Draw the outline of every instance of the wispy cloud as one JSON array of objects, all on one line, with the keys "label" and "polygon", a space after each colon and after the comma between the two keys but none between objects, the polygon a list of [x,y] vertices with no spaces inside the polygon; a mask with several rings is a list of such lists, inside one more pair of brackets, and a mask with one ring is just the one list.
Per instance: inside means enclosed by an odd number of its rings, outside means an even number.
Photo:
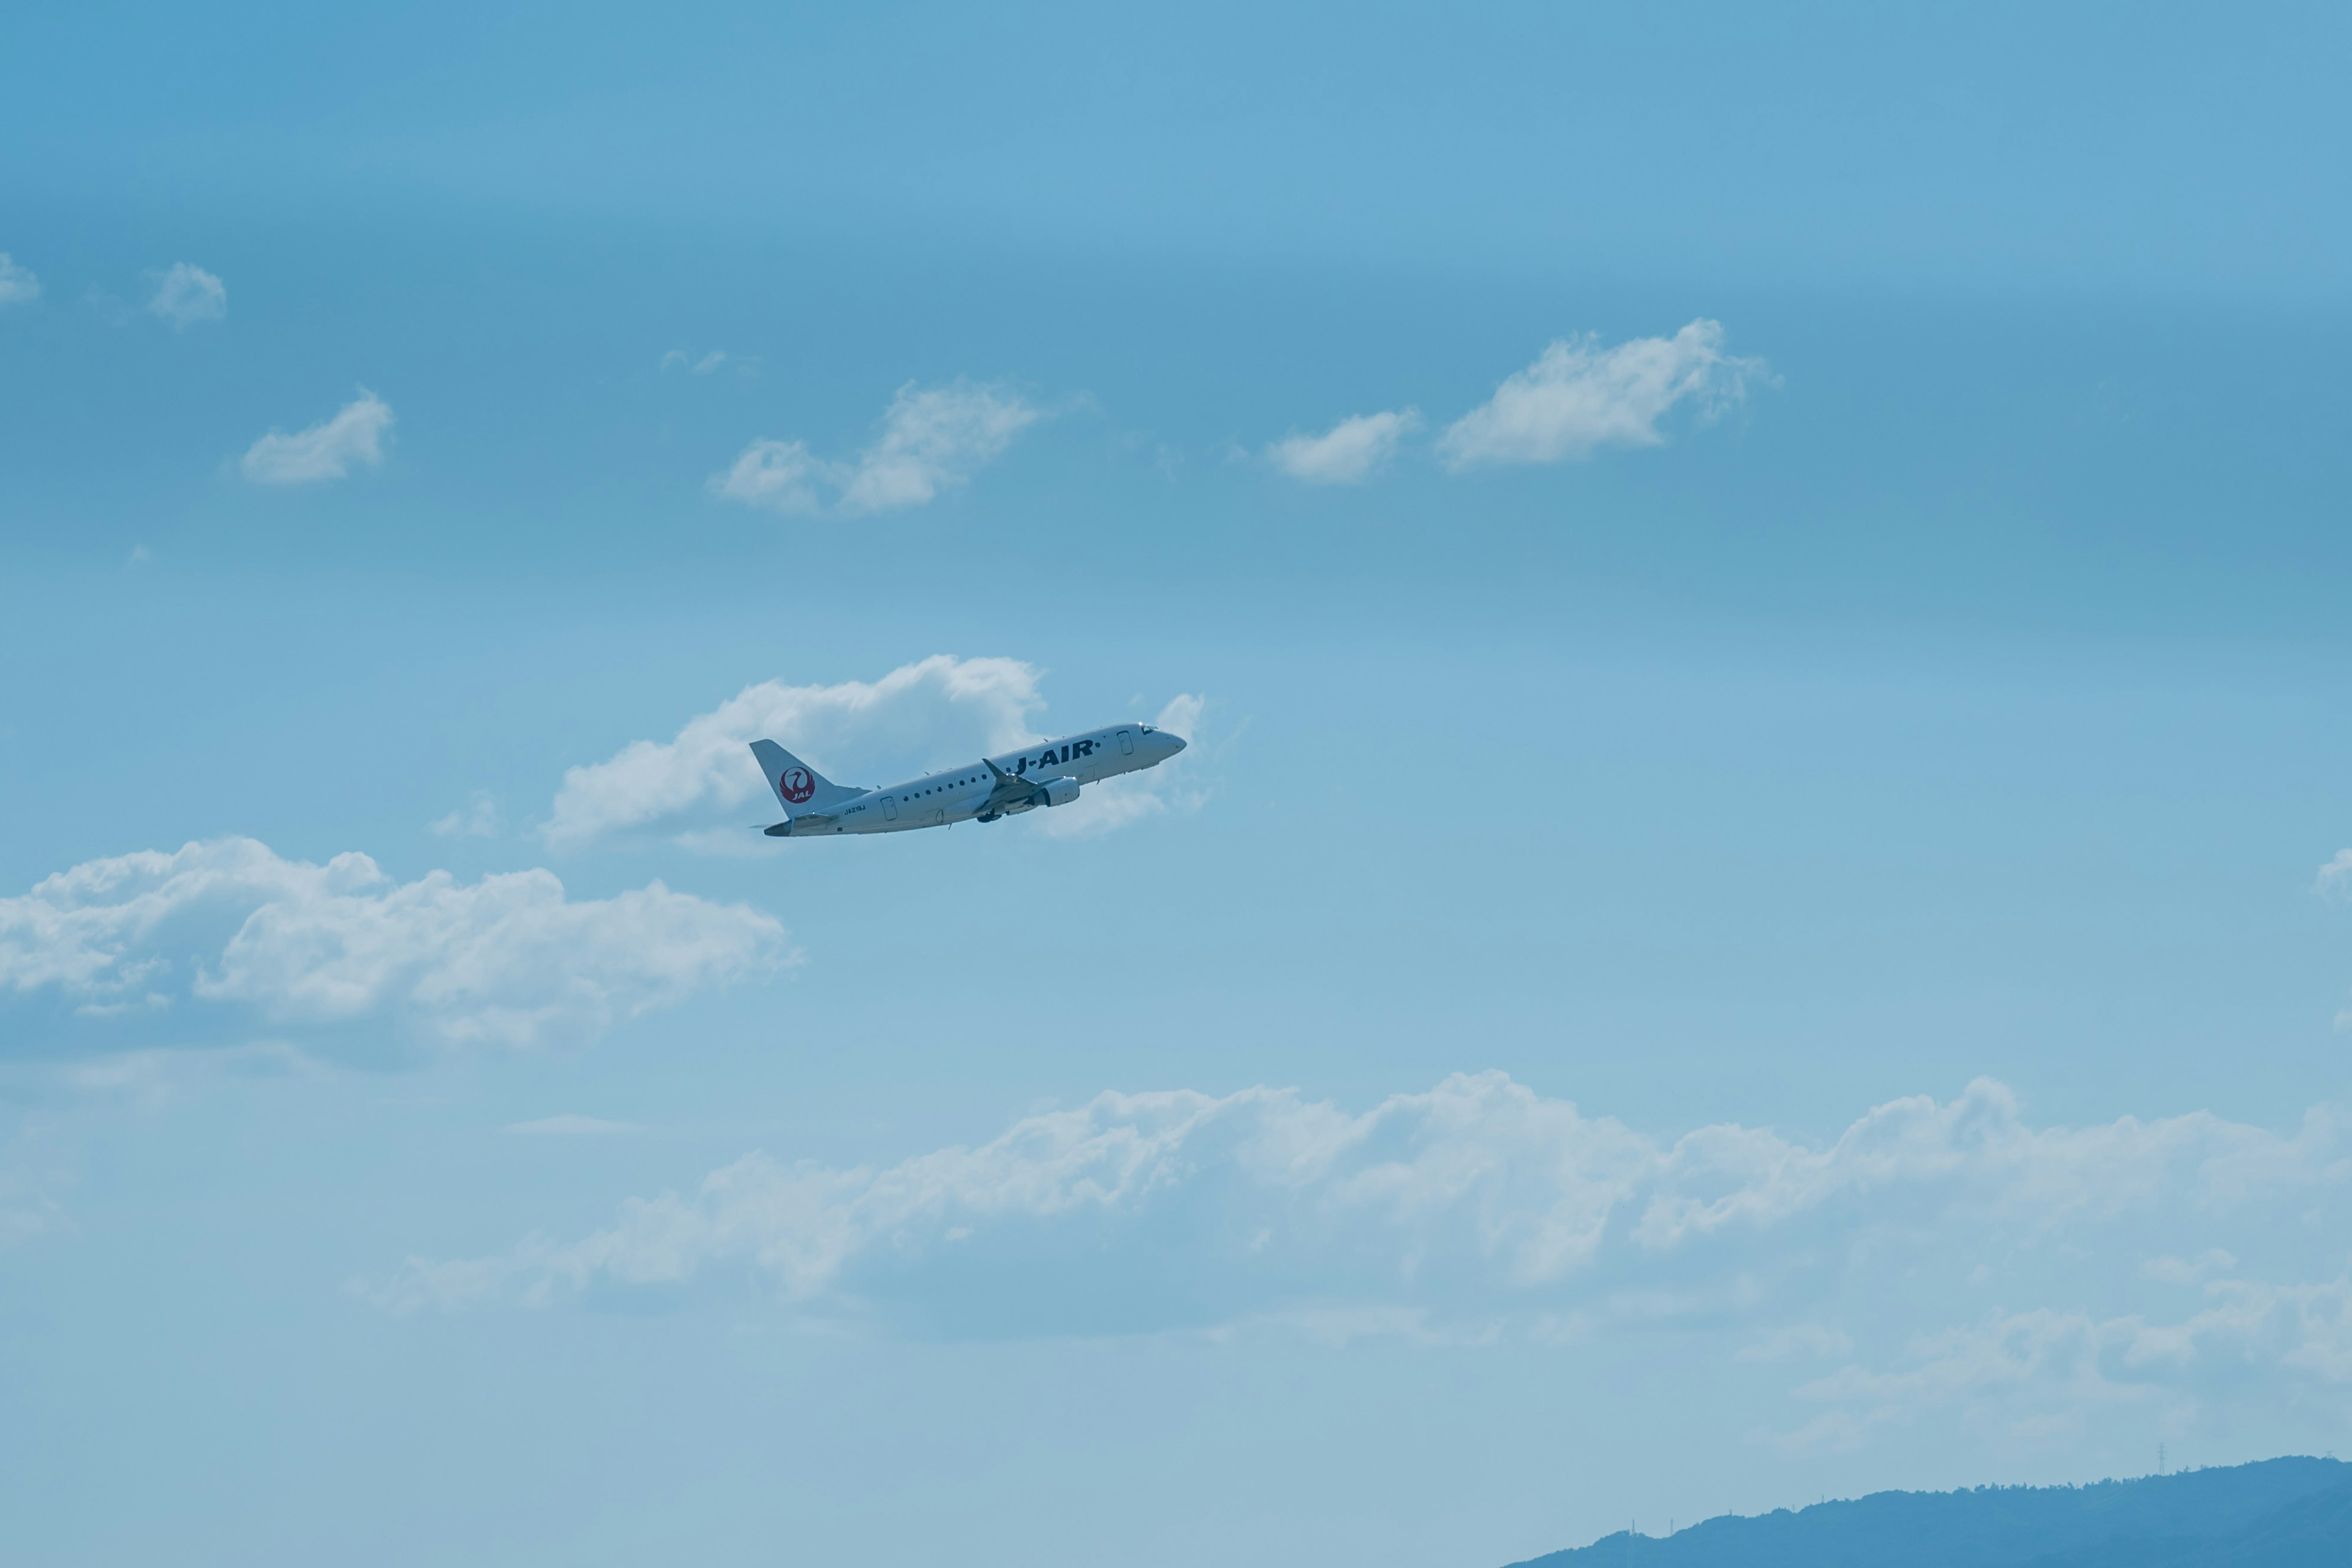
[{"label": "wispy cloud", "polygon": [[832,479],[831,470],[813,457],[803,442],[757,439],[748,445],[725,474],[715,476],[708,482],[711,492],[721,499],[789,513],[811,513],[822,509],[817,483]]},{"label": "wispy cloud", "polygon": [[467,885],[441,871],[397,884],[363,854],[345,853],[322,865],[286,859],[253,839],[227,838],[84,862],[0,903],[0,996],[58,998],[86,1021],[133,1020],[190,1005],[243,1009],[274,1026],[317,1027],[380,1018],[437,1045],[525,1046],[594,1037],[615,1024],[712,987],[772,973],[793,961],[782,928],[766,913],[674,892],[659,882],[607,899],[573,900],[546,869],[495,874]]},{"label": "wispy cloud", "polygon": [[2213,1280],[2202,1288],[2205,1305],[2172,1321],[2047,1308],[1990,1314],[1979,1321],[1917,1335],[1890,1364],[1874,1369],[1853,1362],[1794,1391],[1797,1398],[1828,1408],[1777,1440],[1783,1452],[1856,1447],[1880,1427],[1956,1412],[2047,1436],[2077,1430],[2091,1409],[2104,1405],[2170,1405],[2176,1418],[2252,1381],[2262,1398],[2286,1399],[2294,1389],[2340,1391],[2352,1384],[2352,1274],[2295,1286],[2245,1279]]},{"label": "wispy cloud", "polygon": [[[2340,851],[2319,869],[2314,889],[2322,897],[2336,900],[2352,899],[2352,847]],[[2352,1031],[2352,1006],[2336,1014],[2335,1023],[2339,1029]]]},{"label": "wispy cloud", "polygon": [[1750,381],[1767,373],[1761,361],[1729,356],[1721,323],[1704,319],[1692,321],[1670,338],[1643,338],[1603,348],[1596,337],[1553,342],[1532,365],[1505,380],[1489,401],[1451,425],[1437,442],[1442,459],[1456,469],[1490,464],[1553,462],[1584,457],[1602,446],[1653,447],[1664,441],[1658,423],[1677,405],[1690,402],[1705,417],[1742,398]]},{"label": "wispy cloud", "polygon": [[429,824],[429,831],[438,837],[495,837],[500,830],[500,818],[496,799],[487,792],[475,791],[466,805]]},{"label": "wispy cloud", "polygon": [[1002,455],[1017,435],[1042,416],[1039,410],[1003,386],[960,382],[926,389],[908,384],[898,391],[875,440],[849,463],[820,460],[799,440],[759,439],[750,443],[726,472],[711,477],[708,488],[718,498],[788,512],[812,512],[822,509],[819,486],[833,491],[838,510],[854,515],[923,505],[942,490],[967,483],[979,468]]},{"label": "wispy cloud", "polygon": [[394,423],[393,410],[373,393],[362,387],[358,397],[327,420],[292,435],[274,430],[257,440],[239,460],[239,470],[253,482],[280,485],[306,484],[344,478],[353,465],[376,466],[383,460],[383,439]]},{"label": "wispy cloud", "polygon": [[533,1137],[598,1137],[634,1132],[642,1130],[635,1123],[566,1113],[509,1124],[502,1130],[509,1134]]},{"label": "wispy cloud", "polygon": [[1266,448],[1266,458],[1281,472],[1302,482],[1328,485],[1361,483],[1391,460],[1402,438],[1421,427],[1421,416],[1415,408],[1347,417],[1320,436],[1295,435]]},{"label": "wispy cloud", "polygon": [[1000,456],[1017,434],[1039,418],[1038,410],[1003,388],[960,383],[919,391],[911,384],[900,388],[884,419],[882,436],[860,455],[845,486],[841,503],[845,511],[868,512],[924,504],[943,489],[965,483],[978,468]]},{"label": "wispy cloud", "polygon": [[2319,868],[2314,889],[2324,896],[2336,898],[2352,898],[2352,848],[2339,850],[2333,858]]},{"label": "wispy cloud", "polygon": [[13,1130],[0,1126],[0,1255],[62,1227],[68,1221],[62,1193],[69,1182],[31,1121],[21,1120]]},{"label": "wispy cloud", "polygon": [[41,291],[40,280],[32,270],[14,261],[9,253],[0,250],[0,308],[11,304],[28,303],[39,298]]},{"label": "wispy cloud", "polygon": [[227,293],[221,278],[183,260],[155,276],[156,286],[146,309],[181,331],[197,322],[223,320],[227,312]]}]

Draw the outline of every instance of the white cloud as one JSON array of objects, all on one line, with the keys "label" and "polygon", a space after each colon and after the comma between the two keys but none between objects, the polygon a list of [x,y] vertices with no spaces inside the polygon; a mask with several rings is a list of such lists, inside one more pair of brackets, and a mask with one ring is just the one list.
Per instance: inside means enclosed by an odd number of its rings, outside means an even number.
[{"label": "white cloud", "polygon": [[814,512],[822,504],[814,485],[827,477],[828,469],[813,458],[803,442],[761,439],[751,442],[726,473],[713,476],[708,482],[711,493],[719,498],[791,513]]},{"label": "white cloud", "polygon": [[17,303],[28,303],[39,298],[41,288],[37,276],[28,268],[16,263],[7,252],[0,252],[0,306]]},{"label": "white cloud", "polygon": [[[229,1079],[322,1079],[334,1069],[330,1063],[285,1040],[259,1039],[229,1046],[201,1046],[190,1048],[149,1047],[66,1058],[62,1064],[38,1061],[13,1064],[29,1070],[11,1073],[8,1087],[38,1094],[62,1090],[73,1096],[111,1099],[155,1108],[194,1088],[209,1087]],[[172,998],[157,994],[142,1001],[138,1010],[160,1016],[172,1005]],[[106,1009],[97,1009],[108,1016],[121,1016]]]},{"label": "white cloud", "polygon": [[2338,898],[2352,897],[2352,847],[2339,851],[2330,861],[2321,867],[2316,878],[2315,890],[2323,896]]},{"label": "white cloud", "polygon": [[1085,786],[1078,800],[1058,808],[1030,814],[1025,819],[1049,837],[1082,837],[1097,836],[1170,810],[1194,811],[1206,802],[1206,792],[1193,784],[1194,771],[1202,764],[1201,722],[1205,705],[1203,698],[1181,693],[1165,704],[1154,721],[1158,728],[1186,740],[1190,749],[1151,769],[1115,777]]},{"label": "white cloud", "polygon": [[[507,1295],[537,1301],[587,1286],[683,1281],[713,1266],[745,1268],[770,1279],[783,1300],[834,1312],[895,1299],[951,1316],[964,1263],[1032,1270],[1041,1298],[1130,1270],[1181,1279],[1224,1321],[1318,1308],[1411,1313],[1432,1331],[1481,1332],[1512,1320],[1540,1337],[1570,1340],[1626,1324],[1726,1315],[1763,1327],[1810,1321],[1798,1309],[1850,1275],[1904,1281],[1923,1269],[2058,1240],[2076,1250],[2154,1220],[2238,1225],[2292,1196],[2342,1195],[2352,1131],[2335,1109],[2314,1111],[2292,1136],[2194,1115],[2072,1129],[2030,1127],[2006,1088],[1982,1079],[1949,1103],[1916,1097],[1877,1107],[1824,1148],[1734,1123],[1661,1142],[1491,1073],[1458,1076],[1357,1115],[1281,1089],[1103,1094],[1083,1108],[1029,1115],[980,1147],[950,1147],[884,1166],[831,1167],[751,1154],[708,1175],[693,1194],[629,1201],[614,1226],[567,1244],[535,1239],[498,1258],[410,1265],[386,1299],[411,1306]],[[1843,1330],[1823,1329],[1789,1342],[1824,1354],[1843,1348]],[[1142,1305],[1129,1328],[1158,1327]]]},{"label": "white cloud", "polygon": [[2095,1407],[2118,1404],[2157,1407],[2159,1429],[2184,1424],[2204,1403],[2225,1396],[2252,1377],[2271,1399],[2294,1389],[2336,1390],[2352,1384],[2352,1274],[2330,1280],[2290,1286],[2240,1279],[2214,1280],[2204,1286],[2205,1307],[2171,1322],[2151,1322],[2137,1313],[2105,1318],[2080,1310],[2042,1309],[1992,1314],[1979,1323],[1917,1335],[1891,1370],[1874,1371],[1854,1363],[1794,1390],[1797,1397],[1830,1407],[1779,1441],[1784,1451],[1855,1447],[1879,1426],[1948,1413],[2015,1434],[2061,1437],[2074,1432]]},{"label": "white cloud", "polygon": [[726,361],[729,356],[724,350],[713,350],[705,355],[691,367],[691,374],[698,375],[707,374],[715,370]]},{"label": "white cloud", "polygon": [[363,386],[359,396],[329,420],[291,435],[275,430],[257,440],[239,461],[240,471],[251,481],[270,484],[299,484],[342,479],[353,464],[378,465],[382,459],[382,438],[394,422],[391,408]]},{"label": "white cloud", "polygon": [[495,837],[500,830],[499,815],[495,798],[486,792],[473,792],[467,805],[452,812],[429,825],[429,830],[436,836],[447,837]]},{"label": "white cloud", "polygon": [[1403,437],[1421,427],[1419,411],[1411,408],[1345,418],[1322,436],[1293,436],[1266,448],[1266,457],[1283,474],[1304,482],[1320,484],[1360,484],[1390,460]]},{"label": "white cloud", "polygon": [[469,886],[441,871],[395,884],[365,854],[341,854],[323,865],[285,859],[253,839],[227,838],[84,862],[0,903],[0,994],[56,996],[89,1020],[152,1014],[190,1003],[243,1007],[275,1026],[321,1026],[383,1017],[438,1045],[527,1045],[593,1037],[617,1023],[715,986],[772,973],[793,961],[781,926],[763,912],[673,892],[659,882],[605,900],[573,900],[544,868],[487,876]]},{"label": "white cloud", "polygon": [[[1568,1354],[1668,1353],[1783,1380],[1781,1415],[1755,1435],[1789,1453],[1857,1446],[1887,1427],[1920,1422],[1973,1430],[2011,1452],[2036,1443],[2075,1451],[2100,1432],[2183,1434],[2292,1409],[2327,1426],[2352,1425],[2352,1276],[2344,1259],[2352,1119],[2326,1105],[2284,1133],[2199,1114],[2068,1129],[2028,1124],[2007,1089],[1982,1079],[1948,1103],[1916,1097],[1877,1107],[1824,1145],[1731,1124],[1657,1139],[1490,1073],[1460,1076],[1357,1113],[1278,1089],[1118,1094],[1017,1119],[994,1139],[874,1163],[835,1165],[750,1153],[679,1191],[623,1202],[610,1225],[567,1240],[535,1235],[498,1255],[410,1261],[368,1295],[396,1312],[507,1302],[542,1308],[578,1297],[749,1275],[792,1317],[925,1334],[1295,1333],[1339,1347],[1371,1336],[1439,1350],[1517,1340]],[[2267,1278],[2243,1277],[2220,1235],[2268,1253]],[[2179,1244],[2179,1253],[2146,1263],[2152,1236]]]},{"label": "white cloud", "polygon": [[1013,658],[935,656],[893,670],[877,681],[800,686],[772,680],[750,686],[712,711],[695,716],[669,742],[635,741],[602,763],[568,769],[542,832],[551,844],[572,847],[616,832],[696,814],[738,809],[766,795],[764,783],[746,747],[752,738],[772,738],[841,784],[862,782],[835,770],[856,765],[878,771],[866,784],[889,782],[955,757],[1005,751],[1034,738],[1028,718],[1044,704],[1036,668]]},{"label": "white cloud", "polygon": [[862,453],[845,487],[841,503],[847,512],[868,512],[923,504],[932,500],[939,489],[964,483],[978,468],[1002,454],[1016,435],[1038,418],[1038,411],[1005,389],[961,383],[919,391],[911,384],[901,387],[886,415],[881,437]]},{"label": "white cloud", "polygon": [[2227,1250],[2211,1248],[2194,1258],[2183,1258],[2168,1255],[2149,1259],[2142,1266],[2142,1274],[2150,1279],[2178,1284],[2200,1283],[2210,1275],[2226,1274],[2235,1270],[2239,1260]]},{"label": "white cloud", "polygon": [[[853,515],[920,505],[932,500],[940,490],[966,483],[977,469],[1002,454],[1016,436],[1041,416],[1041,412],[1007,388],[961,381],[922,390],[910,383],[899,389],[883,418],[881,434],[851,463],[835,463],[815,458],[803,442],[761,439],[751,442],[726,473],[711,477],[708,489],[719,498],[794,513],[819,510],[817,483],[838,490],[838,510]],[[696,371],[715,365],[708,359]]]},{"label": "white cloud", "polygon": [[157,286],[147,305],[149,311],[171,323],[178,331],[195,323],[224,319],[228,309],[226,286],[217,276],[186,262],[178,262],[166,271],[155,275]]},{"label": "white cloud", "polygon": [[1697,319],[1669,338],[1642,338],[1603,349],[1596,337],[1553,342],[1531,366],[1507,378],[1488,402],[1462,417],[1444,432],[1438,443],[1441,457],[1454,469],[1496,463],[1547,463],[1585,456],[1601,446],[1655,446],[1664,442],[1657,423],[1678,404],[1693,401],[1706,416],[1743,397],[1748,381],[1765,374],[1762,361],[1726,355],[1722,326],[1711,321]]}]

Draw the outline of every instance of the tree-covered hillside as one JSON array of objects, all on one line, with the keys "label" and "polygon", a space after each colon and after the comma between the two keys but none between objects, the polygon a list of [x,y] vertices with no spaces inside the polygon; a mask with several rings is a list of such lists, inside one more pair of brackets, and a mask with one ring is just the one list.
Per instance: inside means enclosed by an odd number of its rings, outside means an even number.
[{"label": "tree-covered hillside", "polygon": [[1887,1492],[1757,1517],[1720,1516],[1664,1538],[1616,1533],[1584,1548],[1552,1552],[1512,1568],[1867,1568],[1898,1564],[1906,1568],[2344,1568],[2352,1563],[2352,1465],[2326,1458],[2285,1458],[2236,1467],[2063,1488],[1981,1488],[1946,1493]]}]

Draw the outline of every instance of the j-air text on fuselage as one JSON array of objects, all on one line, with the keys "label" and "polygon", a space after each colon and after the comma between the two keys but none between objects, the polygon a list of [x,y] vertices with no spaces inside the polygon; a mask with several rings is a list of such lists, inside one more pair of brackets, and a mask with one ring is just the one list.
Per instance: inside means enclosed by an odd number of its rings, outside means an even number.
[{"label": "j-air text on fuselage", "polygon": [[1077,798],[1083,785],[1156,765],[1185,749],[1184,739],[1140,722],[1110,726],[977,762],[886,788],[863,789],[835,784],[771,740],[753,741],[750,746],[787,817],[763,830],[772,837],[903,831],[970,820],[987,822],[1042,806],[1061,806]]}]

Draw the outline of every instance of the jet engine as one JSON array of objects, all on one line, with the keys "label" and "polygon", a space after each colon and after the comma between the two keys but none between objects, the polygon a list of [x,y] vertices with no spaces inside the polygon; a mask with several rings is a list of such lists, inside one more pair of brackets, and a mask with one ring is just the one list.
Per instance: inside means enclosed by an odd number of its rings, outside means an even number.
[{"label": "jet engine", "polygon": [[1047,806],[1057,806],[1076,800],[1081,792],[1078,781],[1067,778],[1055,778],[1046,783],[1032,798]]}]

